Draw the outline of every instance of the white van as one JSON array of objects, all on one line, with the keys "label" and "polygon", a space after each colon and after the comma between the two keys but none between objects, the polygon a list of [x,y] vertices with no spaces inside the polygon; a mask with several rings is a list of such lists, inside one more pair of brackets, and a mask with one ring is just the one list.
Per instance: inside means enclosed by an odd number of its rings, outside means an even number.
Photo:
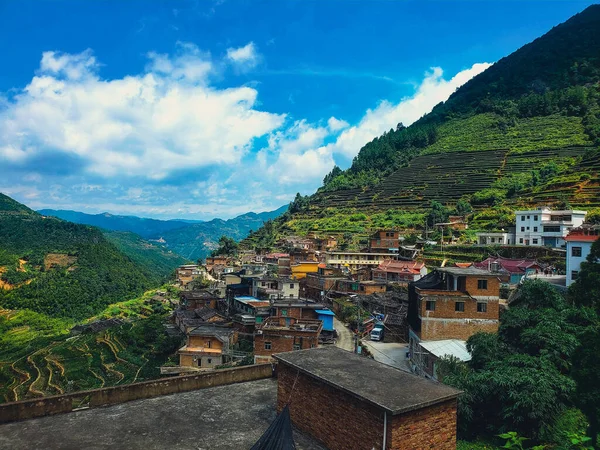
[{"label": "white van", "polygon": [[370,335],[370,339],[373,341],[379,341],[383,340],[384,334],[384,329],[382,328],[375,328],[371,331]]}]

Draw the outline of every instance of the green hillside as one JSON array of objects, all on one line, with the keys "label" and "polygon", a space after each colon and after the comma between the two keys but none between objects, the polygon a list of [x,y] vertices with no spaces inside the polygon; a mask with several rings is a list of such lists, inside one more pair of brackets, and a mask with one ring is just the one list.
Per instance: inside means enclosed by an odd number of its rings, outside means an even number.
[{"label": "green hillside", "polygon": [[381,225],[409,228],[421,228],[432,201],[437,201],[452,210],[461,199],[471,204],[475,212],[472,223],[476,227],[490,229],[511,225],[510,211],[517,207],[560,204],[588,209],[600,207],[600,52],[600,5],[594,5],[546,34],[499,61],[456,91],[449,99],[409,127],[400,125],[365,145],[354,159],[351,167],[345,171],[336,167],[325,177],[323,186],[275,224],[274,233],[337,232],[366,232]]},{"label": "green hillside", "polygon": [[[103,232],[96,228],[42,216],[8,197],[0,193],[0,402],[126,383],[159,376],[158,369],[178,347],[180,340],[166,336],[163,323],[169,305],[152,298],[154,292],[146,290],[160,285],[184,259],[131,233]],[[70,338],[69,330],[76,324],[97,318],[121,317],[128,322],[100,332]]]},{"label": "green hillside", "polygon": [[134,233],[121,231],[103,231],[104,236],[123,253],[139,266],[149,279],[154,280],[163,280],[172,274],[175,268],[190,261],[183,257],[159,245],[146,240]]}]

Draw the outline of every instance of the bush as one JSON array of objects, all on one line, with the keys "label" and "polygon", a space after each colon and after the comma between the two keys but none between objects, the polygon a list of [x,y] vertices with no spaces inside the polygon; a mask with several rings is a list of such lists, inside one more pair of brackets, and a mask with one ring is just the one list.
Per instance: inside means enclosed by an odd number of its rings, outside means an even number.
[{"label": "bush", "polygon": [[584,436],[588,426],[588,422],[583,412],[576,408],[570,408],[572,409],[567,409],[558,415],[553,425],[541,435],[541,439],[545,442],[555,444],[560,448],[571,448],[571,436],[575,435]]}]

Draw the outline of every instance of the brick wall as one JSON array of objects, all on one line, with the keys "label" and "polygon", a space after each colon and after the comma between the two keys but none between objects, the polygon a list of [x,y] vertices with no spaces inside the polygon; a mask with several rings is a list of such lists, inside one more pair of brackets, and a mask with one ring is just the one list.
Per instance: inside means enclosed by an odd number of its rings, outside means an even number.
[{"label": "brick wall", "polygon": [[[471,295],[476,296],[499,296],[500,280],[496,277],[487,277],[479,278],[475,276],[466,278],[466,289]],[[487,290],[478,289],[478,280],[487,280]]]},{"label": "brick wall", "polygon": [[[383,441],[384,411],[302,373],[280,362],[277,369],[278,385],[278,413],[289,402],[291,419],[294,425],[323,443],[332,450],[375,449],[382,449]],[[388,413],[386,449],[409,450],[433,449],[446,450],[456,448],[456,399],[440,404],[395,416]]]},{"label": "brick wall", "polygon": [[277,370],[278,384],[278,412],[281,411],[290,398],[291,393],[290,413],[293,424],[303,431],[324,443],[326,447],[332,450],[369,449],[381,449],[383,436],[383,412],[347,394],[335,389],[308,376],[300,373],[294,387],[297,370],[280,363]]},{"label": "brick wall", "polygon": [[[258,358],[257,361],[263,361],[270,360],[271,355],[278,353],[293,351],[293,347],[294,343],[301,344],[301,349],[307,349],[318,346],[318,334],[306,332],[290,330],[264,330],[263,334],[255,335],[254,342],[254,356],[266,358]],[[271,342],[271,350],[265,349],[265,342]]]},{"label": "brick wall", "polygon": [[469,337],[478,332],[486,332],[493,333],[497,332],[499,324],[497,320],[456,319],[427,319],[423,318],[421,322],[421,330],[418,334],[421,340],[431,340],[454,339],[467,340]]},{"label": "brick wall", "polygon": [[393,417],[390,424],[388,420],[388,441],[391,449],[406,450],[452,450],[456,449],[456,400],[450,401],[408,413]]},{"label": "brick wall", "polygon": [[[487,312],[477,312],[477,300],[465,295],[445,295],[449,293],[445,291],[444,295],[424,295],[420,300],[420,314],[421,318],[446,318],[463,319],[467,318],[478,319],[498,320],[499,316],[499,300],[487,300]],[[427,300],[435,301],[435,311],[426,311]],[[455,305],[457,301],[464,302],[464,311],[455,311]]]}]

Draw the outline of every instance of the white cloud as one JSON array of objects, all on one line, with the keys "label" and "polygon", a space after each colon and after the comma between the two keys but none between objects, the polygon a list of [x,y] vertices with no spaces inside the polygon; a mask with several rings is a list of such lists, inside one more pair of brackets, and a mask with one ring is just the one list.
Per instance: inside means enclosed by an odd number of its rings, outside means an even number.
[{"label": "white cloud", "polygon": [[328,125],[329,129],[333,132],[335,132],[348,127],[349,123],[343,120],[340,120],[334,117],[330,117],[328,120]]},{"label": "white cloud", "polygon": [[227,48],[227,59],[237,67],[242,70],[248,70],[254,67],[258,64],[260,60],[260,56],[254,43],[250,41],[248,44],[242,47],[238,48]]},{"label": "white cloud", "polygon": [[0,157],[13,162],[23,162],[46,151],[78,158],[84,161],[85,171],[104,176],[125,175],[159,179],[177,170],[238,163],[250,147],[253,139],[268,134],[283,124],[286,115],[261,111],[255,108],[258,93],[254,88],[242,87],[218,90],[207,85],[212,68],[210,57],[191,44],[181,44],[175,57],[150,53],[146,73],[105,81],[95,73],[97,64],[90,51],[75,55],[44,52],[39,72],[24,89],[0,111]]},{"label": "white cloud", "polygon": [[343,131],[336,141],[328,146],[330,151],[344,155],[351,158],[355,156],[363,145],[390,129],[395,127],[400,121],[406,126],[411,124],[430,111],[439,103],[447,100],[452,93],[466,82],[489,67],[490,63],[477,63],[470,68],[462,71],[449,80],[444,80],[442,68],[437,67],[427,74],[414,95],[403,99],[395,104],[388,101],[381,102],[376,108],[367,110],[364,116],[358,124]]}]

